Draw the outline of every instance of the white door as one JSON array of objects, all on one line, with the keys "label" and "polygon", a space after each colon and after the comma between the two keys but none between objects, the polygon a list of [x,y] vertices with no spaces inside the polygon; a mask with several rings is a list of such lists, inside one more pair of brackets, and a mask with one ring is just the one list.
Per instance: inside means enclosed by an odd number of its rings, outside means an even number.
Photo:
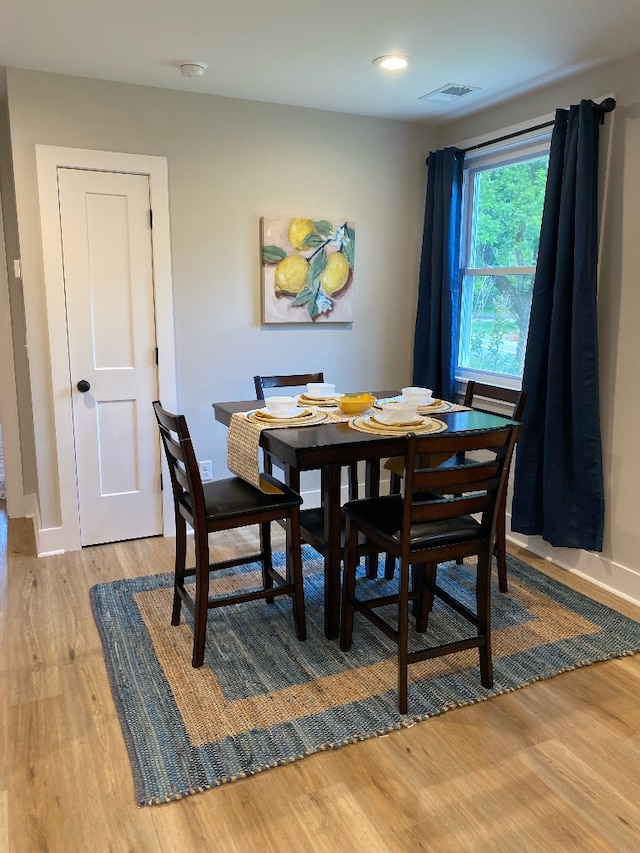
[{"label": "white door", "polygon": [[66,308],[81,542],[82,546],[154,535],[162,532],[159,436],[151,404],[157,397],[157,360],[151,234],[149,176],[66,168],[58,168],[58,187]]}]

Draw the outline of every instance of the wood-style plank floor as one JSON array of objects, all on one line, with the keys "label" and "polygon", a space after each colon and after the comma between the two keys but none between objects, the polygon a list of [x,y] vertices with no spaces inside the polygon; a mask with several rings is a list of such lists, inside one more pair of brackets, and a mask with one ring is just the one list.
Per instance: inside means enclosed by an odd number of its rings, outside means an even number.
[{"label": "wood-style plank floor", "polygon": [[[594,665],[360,744],[324,753],[162,807],[136,808],[130,766],[111,695],[87,592],[94,582],[171,570],[173,541],[160,538],[96,547],[57,557],[36,559],[27,520],[10,521],[0,513],[0,851],[10,853],[105,853],[113,851],[144,853],[254,853],[296,853],[300,851],[412,853],[416,851],[640,851],[640,655]],[[569,584],[640,620],[640,610],[516,549],[514,553]],[[222,550],[231,552],[238,547],[238,536],[228,538]]]}]

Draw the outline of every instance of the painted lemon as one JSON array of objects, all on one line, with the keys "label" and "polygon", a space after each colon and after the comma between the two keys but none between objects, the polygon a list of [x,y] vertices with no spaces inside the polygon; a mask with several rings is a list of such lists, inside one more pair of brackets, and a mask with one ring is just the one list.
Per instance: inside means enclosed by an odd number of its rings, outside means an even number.
[{"label": "painted lemon", "polygon": [[316,230],[313,222],[309,219],[296,218],[292,220],[288,232],[288,236],[291,244],[298,252],[310,248],[304,244],[305,238]]},{"label": "painted lemon", "polygon": [[348,280],[350,269],[348,261],[345,254],[341,252],[335,252],[328,255],[325,268],[320,277],[321,285],[327,294],[332,294],[341,290]]},{"label": "painted lemon", "polygon": [[275,271],[275,290],[291,294],[298,294],[303,287],[306,281],[309,268],[309,263],[304,257],[298,254],[294,254],[286,257],[277,264]]}]

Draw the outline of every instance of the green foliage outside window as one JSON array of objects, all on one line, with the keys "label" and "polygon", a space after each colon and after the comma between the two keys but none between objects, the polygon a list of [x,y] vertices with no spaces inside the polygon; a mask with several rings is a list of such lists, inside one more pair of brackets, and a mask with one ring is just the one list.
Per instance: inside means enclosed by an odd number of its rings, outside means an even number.
[{"label": "green foliage outside window", "polygon": [[[464,287],[471,304],[468,346],[460,348],[467,354],[464,366],[492,372],[521,376],[523,366],[532,296],[533,278],[529,271],[518,274],[517,268],[530,268],[536,265],[548,164],[548,155],[475,172],[473,187],[473,222],[467,267],[479,272],[465,277]],[[509,268],[509,272],[501,273],[499,268]]]}]

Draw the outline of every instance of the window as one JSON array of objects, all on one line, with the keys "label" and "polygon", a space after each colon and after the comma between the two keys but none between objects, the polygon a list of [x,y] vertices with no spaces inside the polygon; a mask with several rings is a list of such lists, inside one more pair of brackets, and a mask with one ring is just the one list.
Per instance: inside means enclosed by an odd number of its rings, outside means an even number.
[{"label": "window", "polygon": [[489,375],[491,380],[503,385],[516,384],[522,376],[548,166],[549,134],[498,150],[485,150],[465,157],[463,192],[463,220],[460,265],[461,293],[457,376],[462,379]]}]

